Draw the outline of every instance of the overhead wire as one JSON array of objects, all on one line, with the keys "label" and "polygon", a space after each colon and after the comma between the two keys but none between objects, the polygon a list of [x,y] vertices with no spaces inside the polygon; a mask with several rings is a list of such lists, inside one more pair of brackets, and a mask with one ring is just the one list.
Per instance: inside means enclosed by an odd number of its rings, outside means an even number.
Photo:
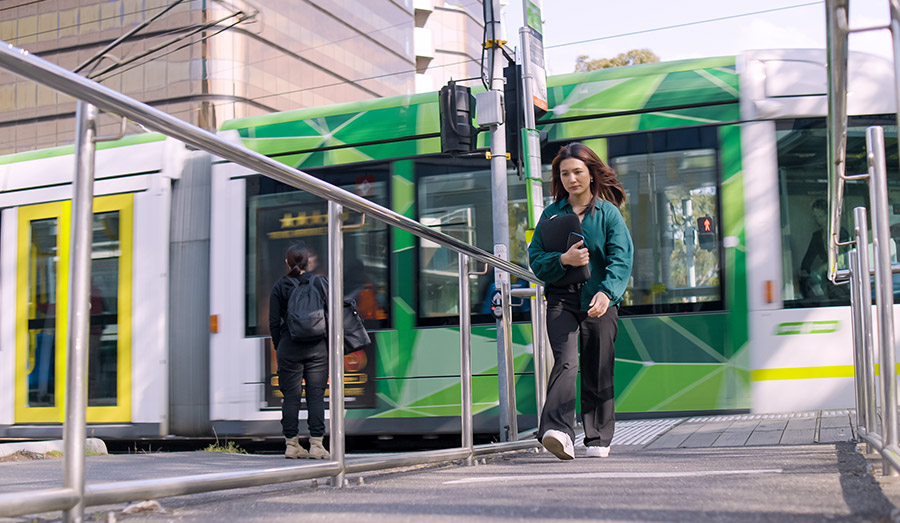
[{"label": "overhead wire", "polygon": [[[197,43],[207,40],[243,22],[244,18],[238,18],[237,20],[229,24],[220,27],[215,31],[207,35],[201,37],[197,40],[193,40],[157,56],[150,60],[133,64],[129,67],[123,66],[115,69],[100,71],[96,75],[89,77],[93,80],[100,82],[107,80],[113,77],[144,65],[151,61],[167,56]],[[98,78],[106,73],[106,77]]]},{"label": "overhead wire", "polygon": [[[750,16],[822,4],[822,0],[810,2],[751,12],[738,14],[663,27],[655,28],[616,35],[612,35],[598,38],[545,46],[545,49],[561,47],[594,41],[616,38],[638,34],[675,28],[714,22],[737,18]],[[395,75],[408,74],[411,70],[406,70],[353,80],[355,82],[383,78]],[[329,87],[333,87],[345,83],[341,82],[289,91],[286,94]],[[482,58],[480,63],[482,84],[488,89],[487,81],[484,75],[484,59],[485,49],[482,45]],[[485,20],[492,19],[492,15],[488,15],[488,4],[491,0],[484,0],[483,5]],[[471,59],[465,61],[442,65],[436,67],[443,67],[476,61]],[[279,95],[265,95],[252,99],[269,98]],[[486,40],[486,21],[482,41]]]},{"label": "overhead wire", "polygon": [[545,49],[556,48],[611,39],[677,28],[685,27],[702,24],[768,13],[822,4],[824,2],[818,1],[758,11],[720,17],[649,29],[611,35],[600,37],[544,46]]},{"label": "overhead wire", "polygon": [[[822,4],[820,0],[817,1],[708,19],[637,31],[545,46],[545,49],[550,49],[652,32],[721,21]],[[403,70],[349,80],[290,90],[284,92],[258,96],[247,100],[254,101],[343,85],[349,82],[360,82],[381,79],[393,76],[415,73],[416,69]],[[481,69],[480,78],[485,88],[489,88],[484,73],[484,58],[486,50],[482,45],[482,55],[480,63],[474,59],[469,59],[457,62],[442,64],[432,68],[439,68],[465,64],[472,62],[478,63]],[[406,24],[406,22],[325,43],[302,50],[304,51],[319,48],[351,39],[369,35]],[[487,7],[491,0],[484,0],[482,4],[485,21],[482,41],[484,42],[487,35],[487,25],[494,22],[493,6]],[[200,41],[210,38],[238,24],[233,23],[209,35],[161,55],[155,58],[161,58]],[[116,75],[147,63],[142,62],[131,67],[115,71]],[[236,102],[224,102],[219,104],[213,103],[212,106],[228,105]],[[458,7],[463,7],[477,2],[471,2]],[[102,80],[111,78],[111,74]],[[239,67],[248,67],[249,64]],[[153,9],[149,8],[141,12]]]}]

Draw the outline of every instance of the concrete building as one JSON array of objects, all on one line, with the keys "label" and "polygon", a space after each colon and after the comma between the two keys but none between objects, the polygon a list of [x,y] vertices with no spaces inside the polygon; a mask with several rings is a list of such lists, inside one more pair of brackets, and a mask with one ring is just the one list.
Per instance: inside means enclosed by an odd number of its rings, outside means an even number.
[{"label": "concrete building", "polygon": [[[75,70],[107,86],[199,126],[212,130],[228,119],[294,109],[435,90],[448,80],[479,77],[483,20],[481,0],[68,0],[4,0],[0,6],[0,40],[27,50],[69,70]],[[75,101],[50,89],[0,70],[0,155],[73,143]],[[102,117],[100,134],[113,134],[118,125],[112,116]],[[117,39],[140,27],[138,31],[104,53]]]}]

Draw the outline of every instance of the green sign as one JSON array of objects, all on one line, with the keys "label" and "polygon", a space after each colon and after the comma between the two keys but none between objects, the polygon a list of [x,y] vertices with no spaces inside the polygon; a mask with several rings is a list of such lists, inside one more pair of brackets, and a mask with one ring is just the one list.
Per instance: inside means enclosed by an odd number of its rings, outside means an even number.
[{"label": "green sign", "polygon": [[541,9],[538,4],[531,0],[526,0],[526,25],[527,25],[539,33],[542,33]]}]

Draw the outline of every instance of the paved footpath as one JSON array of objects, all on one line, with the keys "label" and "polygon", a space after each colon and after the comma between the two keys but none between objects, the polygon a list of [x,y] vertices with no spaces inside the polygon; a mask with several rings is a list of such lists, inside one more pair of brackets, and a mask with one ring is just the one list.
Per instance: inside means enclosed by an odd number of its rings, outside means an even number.
[{"label": "paved footpath", "polygon": [[[339,490],[307,480],[284,484],[161,499],[157,510],[133,514],[123,512],[124,505],[87,508],[87,519],[151,522],[178,521],[246,521],[250,522],[311,521],[347,522],[372,521],[540,521],[553,519],[579,521],[898,521],[896,507],[900,501],[900,483],[878,478],[879,458],[860,454],[850,436],[840,436],[838,419],[848,413],[785,414],[782,429],[772,429],[772,417],[754,421],[750,416],[723,416],[669,420],[620,421],[610,458],[584,459],[580,447],[575,461],[561,462],[548,453],[521,452],[496,455],[473,467],[454,465],[422,467],[349,476],[350,486]],[[86,466],[88,483],[249,469],[282,467],[297,464],[277,456],[193,452],[181,453],[90,456]],[[24,491],[61,485],[60,460],[38,460],[0,464],[0,492]],[[56,520],[60,512],[31,517],[0,519],[4,522]],[[777,444],[772,434],[766,435],[770,444],[751,443],[754,432],[781,432]],[[791,443],[811,431],[813,440],[807,443]],[[807,420],[790,428],[792,419]]]}]

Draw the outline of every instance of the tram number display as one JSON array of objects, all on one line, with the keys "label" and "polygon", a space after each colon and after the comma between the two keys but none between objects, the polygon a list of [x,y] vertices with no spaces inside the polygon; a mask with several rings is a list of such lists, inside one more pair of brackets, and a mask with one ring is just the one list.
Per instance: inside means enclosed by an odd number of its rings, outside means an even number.
[{"label": "tram number display", "polygon": [[[347,409],[360,408],[375,408],[374,356],[375,344],[373,343],[362,350],[351,353],[344,356],[344,385],[345,405]],[[277,363],[276,352],[271,342],[271,338],[267,338],[265,345],[265,374],[267,378],[265,382],[265,401],[264,408],[281,408],[282,400],[282,395],[278,385]],[[301,405],[305,409],[305,393]],[[326,403],[328,400],[328,392],[326,388]]]}]

